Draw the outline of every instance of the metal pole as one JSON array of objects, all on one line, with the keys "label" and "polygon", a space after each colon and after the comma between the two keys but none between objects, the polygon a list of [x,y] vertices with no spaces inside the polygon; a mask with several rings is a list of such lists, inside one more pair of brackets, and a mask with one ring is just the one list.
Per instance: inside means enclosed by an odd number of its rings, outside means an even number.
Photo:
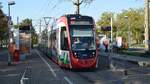
[{"label": "metal pole", "polygon": [[128,36],[129,44],[129,49],[131,46],[131,30],[130,25],[128,20],[128,32],[129,32]]},{"label": "metal pole", "polygon": [[[10,23],[11,23],[10,10],[10,5],[14,5],[16,3],[13,1],[9,1],[8,4],[8,28],[9,40],[9,42],[11,37],[12,39],[12,35],[10,29],[11,31]],[[8,66],[11,65],[11,57],[9,53],[8,58]]]},{"label": "metal pole", "polygon": [[144,0],[145,4],[145,50],[148,51],[150,50],[150,49],[149,46],[150,48],[149,43],[149,0]]},{"label": "metal pole", "polygon": [[17,17],[17,26],[19,30],[19,17]]},{"label": "metal pole", "polygon": [[127,29],[128,33],[127,32],[128,36],[128,44],[130,48],[130,31],[129,24],[129,20],[127,16],[127,27],[128,31]]},{"label": "metal pole", "polygon": [[41,22],[42,22],[40,18],[40,31],[39,29],[40,32],[39,33],[41,34],[41,26],[42,26]]},{"label": "metal pole", "polygon": [[85,0],[82,0],[80,3],[80,0],[78,0],[75,2],[72,3],[76,6],[76,14],[80,14],[80,6],[83,2]]},{"label": "metal pole", "polygon": [[[10,5],[8,3],[8,29],[9,41],[8,42],[10,42],[11,35],[10,34]],[[12,65],[11,64],[11,57],[9,52],[8,57],[8,66]],[[10,43],[8,43],[8,44],[9,44]]]},{"label": "metal pole", "polygon": [[80,5],[79,0],[77,0],[77,14],[80,14]]},{"label": "metal pole", "polygon": [[113,15],[111,15],[111,46],[110,44],[111,48],[111,52],[113,52],[113,20],[112,22],[113,18]]},{"label": "metal pole", "polygon": [[111,44],[113,40],[113,25],[112,16],[111,18]]},{"label": "metal pole", "polygon": [[40,20],[39,31],[39,45],[41,42],[41,24],[42,26],[41,22],[42,22],[40,18]]},{"label": "metal pole", "polygon": [[52,17],[44,17],[44,20],[46,25],[46,29],[47,41],[48,39],[47,45],[48,47],[46,49],[46,54],[49,46],[50,46],[49,37],[48,26],[50,21]]},{"label": "metal pole", "polygon": [[131,43],[131,39],[130,35],[131,37],[130,33],[131,35],[130,29],[131,31],[130,26],[129,20],[128,16],[124,16],[125,20],[126,20],[127,26],[126,26],[128,30],[127,29],[128,39],[127,37],[128,41],[128,45],[130,49]]}]

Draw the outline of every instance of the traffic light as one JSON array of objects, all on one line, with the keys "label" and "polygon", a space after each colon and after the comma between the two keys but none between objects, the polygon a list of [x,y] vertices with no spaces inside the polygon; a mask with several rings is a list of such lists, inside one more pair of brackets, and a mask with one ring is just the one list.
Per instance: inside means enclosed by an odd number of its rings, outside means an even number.
[{"label": "traffic light", "polygon": [[103,31],[111,31],[111,26],[102,26],[101,29]]}]

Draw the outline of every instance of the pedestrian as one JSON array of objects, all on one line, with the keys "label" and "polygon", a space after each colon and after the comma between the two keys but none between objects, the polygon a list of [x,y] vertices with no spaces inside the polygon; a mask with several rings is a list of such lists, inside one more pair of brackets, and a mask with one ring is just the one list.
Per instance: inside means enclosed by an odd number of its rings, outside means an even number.
[{"label": "pedestrian", "polygon": [[108,47],[109,43],[108,39],[105,39],[103,42],[104,47],[105,45],[105,52],[108,52]]}]

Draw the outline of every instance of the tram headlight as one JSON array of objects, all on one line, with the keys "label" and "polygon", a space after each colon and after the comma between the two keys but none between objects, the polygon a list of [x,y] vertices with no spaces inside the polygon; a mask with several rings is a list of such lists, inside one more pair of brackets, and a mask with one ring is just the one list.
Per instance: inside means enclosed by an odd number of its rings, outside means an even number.
[{"label": "tram headlight", "polygon": [[94,57],[95,56],[95,52],[92,52],[92,56]]},{"label": "tram headlight", "polygon": [[77,58],[78,57],[76,52],[75,54],[74,52],[74,56]]},{"label": "tram headlight", "polygon": [[77,53],[74,53],[74,55],[77,55]]}]

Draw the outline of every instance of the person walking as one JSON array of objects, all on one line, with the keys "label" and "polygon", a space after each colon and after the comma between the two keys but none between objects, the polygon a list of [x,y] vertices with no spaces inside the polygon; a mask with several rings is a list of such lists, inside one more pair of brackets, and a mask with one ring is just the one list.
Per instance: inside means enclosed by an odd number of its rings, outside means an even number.
[{"label": "person walking", "polygon": [[109,40],[107,38],[103,41],[103,45],[105,46],[105,52],[109,52],[108,51]]}]

